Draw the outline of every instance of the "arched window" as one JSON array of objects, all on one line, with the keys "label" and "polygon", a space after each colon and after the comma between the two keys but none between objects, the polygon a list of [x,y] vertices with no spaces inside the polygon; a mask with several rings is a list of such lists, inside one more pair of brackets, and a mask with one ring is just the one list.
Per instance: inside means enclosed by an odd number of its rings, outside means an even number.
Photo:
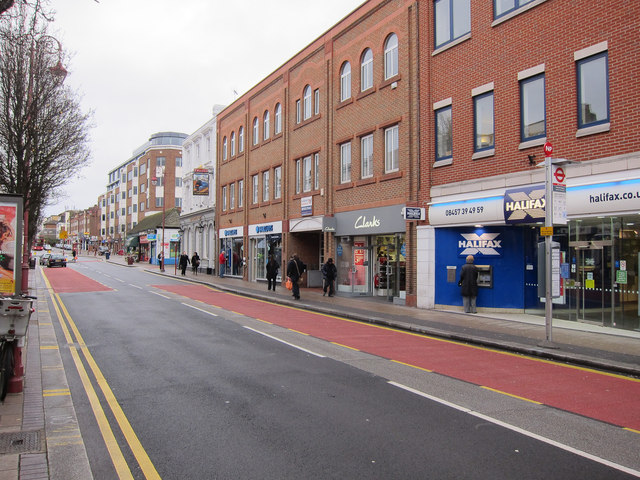
[{"label": "arched window", "polygon": [[274,134],[276,135],[282,132],[282,119],[281,104],[279,103],[275,105],[274,115],[274,119],[275,123],[274,128]]},{"label": "arched window", "polygon": [[223,161],[226,161],[227,159],[227,139],[226,135],[223,139]]},{"label": "arched window", "polygon": [[264,140],[265,140],[269,139],[270,133],[270,115],[268,110],[267,109],[264,113],[263,118],[263,134]]},{"label": "arched window", "polygon": [[346,61],[342,65],[340,73],[340,101],[344,101],[351,98],[351,69],[350,62]]},{"label": "arched window", "polygon": [[385,42],[384,49],[384,64],[385,80],[397,75],[398,75],[398,39],[396,35],[392,32],[387,38]]},{"label": "arched window", "polygon": [[368,89],[373,87],[373,55],[371,49],[367,48],[363,53],[361,59],[361,91],[364,91]]},{"label": "arched window", "polygon": [[244,150],[244,128],[242,125],[239,129],[238,142],[238,149],[239,153],[242,153]]},{"label": "arched window", "polygon": [[311,117],[312,106],[311,103],[311,88],[308,84],[304,89],[303,102],[303,120],[305,120]]},{"label": "arched window", "polygon": [[232,132],[230,138],[230,147],[231,149],[230,154],[232,157],[235,156],[236,152],[236,133],[234,132]]},{"label": "arched window", "polygon": [[253,135],[252,137],[253,141],[253,145],[257,145],[259,142],[259,122],[257,117],[255,117],[253,123]]}]

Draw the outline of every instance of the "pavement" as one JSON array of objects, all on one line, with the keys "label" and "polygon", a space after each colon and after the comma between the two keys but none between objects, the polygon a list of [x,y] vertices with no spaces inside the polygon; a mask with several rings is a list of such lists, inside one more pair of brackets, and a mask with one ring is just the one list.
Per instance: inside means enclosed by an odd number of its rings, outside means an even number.
[{"label": "pavement", "polygon": [[[485,313],[465,314],[460,310],[425,310],[391,303],[386,298],[346,296],[339,294],[333,297],[324,296],[320,288],[301,288],[301,300],[295,300],[287,289],[279,285],[275,292],[267,290],[266,282],[250,282],[227,276],[223,278],[203,273],[194,274],[189,268],[185,278],[171,264],[161,273],[158,267],[145,263],[127,264],[123,256],[112,255],[108,262],[127,268],[141,268],[153,274],[187,280],[211,286],[227,292],[307,309],[318,312],[452,340],[499,349],[616,373],[640,377],[640,331],[628,331],[557,319],[553,319],[552,342],[547,342],[545,319],[534,315]],[[77,421],[59,350],[48,299],[49,293],[39,270],[32,271],[29,278],[30,292],[38,297],[23,350],[25,372],[23,393],[9,393],[0,408],[0,480],[93,479]],[[96,257],[100,261],[108,261],[103,257]]]}]

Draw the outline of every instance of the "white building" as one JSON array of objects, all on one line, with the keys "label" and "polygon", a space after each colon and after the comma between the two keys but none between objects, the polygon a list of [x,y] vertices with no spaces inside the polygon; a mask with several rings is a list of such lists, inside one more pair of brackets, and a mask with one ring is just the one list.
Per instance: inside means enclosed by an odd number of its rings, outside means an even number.
[{"label": "white building", "polygon": [[190,258],[197,252],[200,258],[200,269],[208,273],[213,273],[216,267],[215,248],[217,243],[216,238],[215,220],[216,134],[217,115],[225,107],[220,105],[214,105],[212,118],[185,139],[183,145],[182,209],[180,219],[182,234],[182,250],[186,252]]}]

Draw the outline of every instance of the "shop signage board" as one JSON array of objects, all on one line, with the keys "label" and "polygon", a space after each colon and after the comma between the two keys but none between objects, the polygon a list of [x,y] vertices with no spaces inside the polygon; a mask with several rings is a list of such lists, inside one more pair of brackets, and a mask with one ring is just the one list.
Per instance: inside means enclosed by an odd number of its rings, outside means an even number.
[{"label": "shop signage board", "polygon": [[587,214],[605,214],[625,212],[625,211],[636,212],[640,210],[640,178],[625,180],[613,181],[591,184],[568,186],[567,191],[567,208],[569,215],[573,216]]},{"label": "shop signage board", "polygon": [[404,232],[406,229],[406,220],[399,214],[403,206],[392,206],[360,210],[339,213],[335,215],[336,223],[336,235],[371,235],[396,232]]},{"label": "shop signage board", "polygon": [[544,222],[546,202],[545,197],[545,184],[514,188],[506,190],[504,197],[504,221],[508,224],[515,224]]},{"label": "shop signage board", "polygon": [[503,209],[504,196],[502,195],[489,197],[430,204],[428,215],[430,224],[435,225],[464,225],[483,224],[495,222],[501,222],[504,220]]},{"label": "shop signage board", "polygon": [[404,207],[402,210],[402,214],[405,220],[425,220],[426,216],[425,215],[425,209],[418,207]]},{"label": "shop signage board", "polygon": [[22,225],[23,205],[21,196],[9,195],[0,195],[0,294],[7,295],[11,295],[20,293],[20,287],[21,279]]},{"label": "shop signage board", "polygon": [[307,197],[303,197],[300,199],[301,203],[301,216],[309,216],[313,215],[313,199],[312,195]]}]

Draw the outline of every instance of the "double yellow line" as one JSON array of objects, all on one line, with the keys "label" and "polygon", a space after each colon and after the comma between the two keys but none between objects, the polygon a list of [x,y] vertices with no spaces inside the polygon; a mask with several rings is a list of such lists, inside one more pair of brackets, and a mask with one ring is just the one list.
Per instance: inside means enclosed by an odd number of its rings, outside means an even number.
[{"label": "double yellow line", "polygon": [[93,358],[74,322],[58,294],[52,291],[49,281],[43,276],[51,296],[56,314],[69,347],[70,352],[86,393],[103,438],[117,473],[120,479],[130,479],[134,478],[117,441],[89,376],[78,351],[78,346],[118,424],[129,446],[143,473],[148,480],[161,478],[140,442],[97,364]]}]

